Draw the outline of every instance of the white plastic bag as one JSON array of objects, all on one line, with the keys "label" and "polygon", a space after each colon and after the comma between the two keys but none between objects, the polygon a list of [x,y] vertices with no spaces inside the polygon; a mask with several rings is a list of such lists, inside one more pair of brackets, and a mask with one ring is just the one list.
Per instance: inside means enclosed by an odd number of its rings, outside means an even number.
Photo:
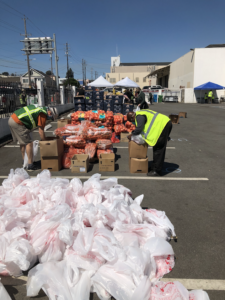
[{"label": "white plastic bag", "polygon": [[[34,161],[36,156],[37,156],[38,150],[39,141],[38,140],[34,140],[36,141],[33,141],[33,159],[32,163]],[[27,168],[28,164],[28,157],[26,151],[26,150],[25,148],[24,163],[23,168]]]},{"label": "white plastic bag", "polygon": [[0,281],[0,299],[3,300],[13,300],[11,298],[4,287]]},{"label": "white plastic bag", "polygon": [[140,107],[138,105],[137,108],[132,111],[136,113],[138,111],[140,111]]},{"label": "white plastic bag", "polygon": [[131,141],[133,141],[138,144],[144,144],[145,142],[145,141],[142,136],[141,134],[137,135],[132,135],[131,137]]}]

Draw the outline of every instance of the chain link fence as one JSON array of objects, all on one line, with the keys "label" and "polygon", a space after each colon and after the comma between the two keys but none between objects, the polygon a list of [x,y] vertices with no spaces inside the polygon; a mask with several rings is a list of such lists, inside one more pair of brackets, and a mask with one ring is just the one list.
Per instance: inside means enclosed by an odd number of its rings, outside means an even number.
[{"label": "chain link fence", "polygon": [[21,90],[21,84],[17,82],[10,82],[0,81],[0,118],[2,118],[9,117],[16,109],[20,107],[20,99],[19,101]]},{"label": "chain link fence", "polygon": [[60,89],[58,89],[54,87],[50,87],[48,88],[44,88],[44,102],[46,106],[51,105],[57,105],[61,103],[60,98]]}]

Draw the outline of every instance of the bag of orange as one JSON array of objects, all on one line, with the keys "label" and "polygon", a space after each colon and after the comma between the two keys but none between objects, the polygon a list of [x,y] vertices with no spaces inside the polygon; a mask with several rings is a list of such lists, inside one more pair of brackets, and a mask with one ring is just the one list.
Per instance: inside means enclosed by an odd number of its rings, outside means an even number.
[{"label": "bag of orange", "polygon": [[80,137],[74,136],[70,136],[65,138],[67,139],[65,140],[64,141],[64,145],[68,146],[72,146],[76,148],[85,148],[86,144],[86,140]]},{"label": "bag of orange", "polygon": [[96,153],[97,145],[94,143],[87,143],[85,147],[85,154],[88,154],[89,155],[89,159],[95,158],[94,157]]},{"label": "bag of orange", "polygon": [[114,125],[121,124],[123,123],[123,115],[119,114],[115,114],[117,115],[114,115]]},{"label": "bag of orange", "polygon": [[127,128],[122,124],[118,124],[120,125],[114,125],[114,130],[116,134],[117,135],[118,135],[123,132],[125,133],[128,132]]},{"label": "bag of orange", "polygon": [[100,154],[105,153],[113,153],[113,148],[111,148],[109,149],[102,150],[100,149],[97,150],[97,154],[98,160],[100,158]]},{"label": "bag of orange", "polygon": [[96,139],[96,144],[98,149],[102,149],[103,150],[112,148],[112,144],[111,140],[105,139],[98,139],[97,141]]},{"label": "bag of orange", "polygon": [[71,168],[71,161],[74,155],[79,154],[85,154],[85,150],[83,149],[79,149],[73,147],[73,146],[69,146],[71,147],[65,149],[62,159],[62,164],[63,168],[67,169]]}]

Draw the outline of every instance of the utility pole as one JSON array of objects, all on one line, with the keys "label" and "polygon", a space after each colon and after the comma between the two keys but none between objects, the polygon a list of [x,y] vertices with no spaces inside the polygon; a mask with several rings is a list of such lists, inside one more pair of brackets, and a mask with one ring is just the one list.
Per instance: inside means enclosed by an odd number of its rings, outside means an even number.
[{"label": "utility pole", "polygon": [[93,68],[91,68],[91,80],[93,80]]},{"label": "utility pole", "polygon": [[53,76],[53,71],[52,58],[52,54],[50,54],[51,68],[51,72]]},{"label": "utility pole", "polygon": [[99,72],[95,71],[95,79],[97,79],[98,73]]},{"label": "utility pole", "polygon": [[[30,68],[29,56],[28,52],[26,52],[27,58],[28,75],[29,88],[31,88],[31,83]],[[24,19],[24,23],[25,35],[24,35],[26,39],[28,36],[26,26],[26,19],[24,15],[23,21]]]},{"label": "utility pole", "polygon": [[55,62],[56,78],[56,83],[57,89],[59,89],[59,85],[58,74],[58,61],[59,59],[57,55],[56,41],[56,37],[54,33],[53,35],[54,44],[55,58]]},{"label": "utility pole", "polygon": [[68,75],[69,67],[69,52],[68,43],[66,43],[66,52],[65,53],[67,57],[67,75],[69,81],[69,73]]},{"label": "utility pole", "polygon": [[83,81],[83,85],[87,84],[86,83],[86,62],[83,58],[82,60],[82,67]]}]

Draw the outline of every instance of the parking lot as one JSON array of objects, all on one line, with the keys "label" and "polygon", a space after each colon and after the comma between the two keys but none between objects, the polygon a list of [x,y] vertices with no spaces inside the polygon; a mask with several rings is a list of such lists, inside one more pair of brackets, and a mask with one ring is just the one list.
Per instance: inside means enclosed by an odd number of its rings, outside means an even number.
[{"label": "parking lot", "polygon": [[[187,118],[180,118],[179,124],[174,124],[171,135],[171,139],[168,143],[165,162],[162,177],[148,177],[144,174],[129,174],[128,143],[114,144],[114,151],[116,155],[116,171],[111,173],[103,173],[102,177],[118,177],[119,183],[131,189],[134,197],[144,193],[145,197],[141,206],[165,211],[175,228],[178,239],[177,243],[173,241],[171,242],[176,255],[176,265],[172,272],[165,277],[180,280],[189,289],[203,288],[207,291],[211,300],[225,300],[225,270],[224,266],[225,256],[225,217],[224,185],[225,155],[225,105],[221,104],[215,105],[208,105],[164,103],[160,103],[149,107],[153,110],[168,115],[172,113],[187,112]],[[18,144],[8,143],[0,148],[1,161],[0,176],[0,183],[8,176],[10,169],[22,168],[22,159]],[[23,277],[16,279],[2,277],[2,281],[13,300],[25,299],[26,293],[26,273]],[[66,169],[56,172],[52,172],[52,176],[56,176],[68,178],[79,177],[84,180],[94,174],[99,172],[98,163],[94,163],[87,174],[80,176]],[[47,136],[52,136],[58,124],[53,121],[52,126],[47,132]],[[39,296],[34,298],[42,300],[48,299],[42,291]],[[148,149],[149,167],[152,159],[152,149]],[[38,132],[34,131],[34,139],[39,139]],[[29,176],[36,176],[39,172],[34,171]]]}]

